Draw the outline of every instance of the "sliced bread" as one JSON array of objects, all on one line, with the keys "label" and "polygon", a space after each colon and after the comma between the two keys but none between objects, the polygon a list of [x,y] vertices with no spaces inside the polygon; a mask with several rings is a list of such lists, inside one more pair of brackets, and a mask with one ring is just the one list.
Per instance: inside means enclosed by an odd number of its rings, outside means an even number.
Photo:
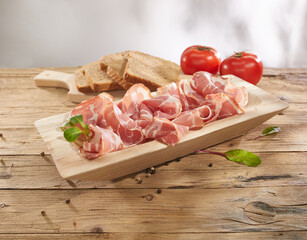
[{"label": "sliced bread", "polygon": [[85,76],[83,75],[83,71],[81,67],[80,69],[76,70],[75,73],[75,81],[77,88],[80,92],[87,93],[89,93],[93,92],[93,91],[90,86],[86,80]]},{"label": "sliced bread", "polygon": [[96,92],[99,91],[105,91],[118,89],[122,89],[122,87],[105,73],[105,72],[100,70],[99,63],[97,62],[93,62],[83,66],[83,74],[85,77],[87,82],[90,86],[92,90]]},{"label": "sliced bread", "polygon": [[137,83],[142,83],[146,86],[152,91],[156,91],[158,87],[163,86],[172,82],[177,82],[180,77],[180,66],[170,61],[166,60],[140,52],[136,51],[130,51],[123,56],[128,60],[126,66],[123,79],[124,81],[132,84]]},{"label": "sliced bread", "polygon": [[126,66],[127,60],[124,56],[126,52],[122,52],[124,53],[117,53],[104,56],[99,59],[99,65],[101,70],[107,73],[108,76],[110,77],[125,89],[130,89],[128,88],[134,84],[124,81],[123,77]]}]

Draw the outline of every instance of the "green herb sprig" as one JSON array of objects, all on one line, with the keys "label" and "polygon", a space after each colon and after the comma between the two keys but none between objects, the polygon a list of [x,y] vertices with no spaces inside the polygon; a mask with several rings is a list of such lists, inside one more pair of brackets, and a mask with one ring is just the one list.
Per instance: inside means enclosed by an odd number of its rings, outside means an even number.
[{"label": "green herb sprig", "polygon": [[247,166],[254,167],[258,166],[261,162],[261,158],[255,154],[251,152],[249,152],[245,150],[239,149],[234,149],[236,150],[231,150],[224,153],[220,152],[204,150],[196,150],[196,153],[201,153],[214,154],[219,155],[224,157],[230,161],[236,162],[240,164],[243,164]]},{"label": "green herb sprig", "polygon": [[90,130],[88,125],[84,123],[83,118],[84,117],[80,114],[78,115],[76,115],[70,118],[61,128],[64,132],[64,138],[69,142],[73,142],[78,139],[78,137],[82,134],[84,134],[89,140],[90,138]]}]

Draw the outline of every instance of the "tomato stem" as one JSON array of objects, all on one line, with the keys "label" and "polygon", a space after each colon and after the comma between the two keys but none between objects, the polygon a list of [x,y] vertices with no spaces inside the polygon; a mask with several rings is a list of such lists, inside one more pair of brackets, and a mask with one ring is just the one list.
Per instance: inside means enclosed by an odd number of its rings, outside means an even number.
[{"label": "tomato stem", "polygon": [[202,51],[211,51],[212,49],[208,47],[204,46],[197,46],[197,50]]},{"label": "tomato stem", "polygon": [[242,53],[244,52],[233,52],[236,54],[232,55],[237,58],[241,58],[242,57]]},{"label": "tomato stem", "polygon": [[234,50],[234,55],[233,56],[237,58],[241,58],[242,57],[244,52],[249,51],[251,50],[247,49],[239,52],[235,52]]}]

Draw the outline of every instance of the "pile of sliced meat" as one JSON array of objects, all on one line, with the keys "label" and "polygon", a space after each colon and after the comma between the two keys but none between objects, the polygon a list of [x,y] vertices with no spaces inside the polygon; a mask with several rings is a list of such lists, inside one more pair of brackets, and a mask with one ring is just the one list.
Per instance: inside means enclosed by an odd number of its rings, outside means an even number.
[{"label": "pile of sliced meat", "polygon": [[112,96],[106,93],[102,93],[95,97],[76,106],[72,111],[70,115],[82,114],[84,123],[89,125],[91,132],[91,139],[82,142],[80,149],[82,156],[88,159],[93,159],[103,154],[119,150],[152,140],[157,140],[171,146],[175,145],[191,130],[200,129],[207,123],[244,112],[243,108],[247,105],[248,99],[248,95],[245,87],[238,87],[234,85],[228,80],[218,76],[212,75],[206,72],[198,72],[194,74],[192,79],[182,79],[176,83],[172,83],[158,89],[156,96],[153,97],[149,89],[141,84],[135,84],[128,90],[123,98],[118,102],[113,102]]}]

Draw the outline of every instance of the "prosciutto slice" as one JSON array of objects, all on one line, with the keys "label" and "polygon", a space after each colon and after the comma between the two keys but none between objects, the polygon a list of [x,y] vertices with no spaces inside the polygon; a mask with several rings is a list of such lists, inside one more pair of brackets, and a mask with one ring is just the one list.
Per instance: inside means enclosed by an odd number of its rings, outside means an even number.
[{"label": "prosciutto slice", "polygon": [[84,141],[82,146],[79,150],[82,156],[88,159],[94,159],[102,155],[103,154],[123,149],[123,144],[119,136],[109,129],[104,129],[94,125],[90,124],[89,127],[91,131],[91,139],[88,141]]},{"label": "prosciutto slice", "polygon": [[190,110],[183,112],[175,119],[171,122],[181,125],[183,125],[189,127],[189,129],[198,129],[204,126],[206,122],[208,122],[213,116],[213,114],[210,107],[205,105],[202,106],[191,110]]},{"label": "prosciutto slice", "polygon": [[228,117],[239,114],[244,112],[244,110],[240,108],[240,107],[236,101],[229,95],[225,93],[220,93],[216,94],[212,94],[208,95],[207,96],[206,98],[211,100],[214,102],[215,102],[214,114],[215,116],[211,119],[209,120],[211,121]]},{"label": "prosciutto slice", "polygon": [[196,108],[204,104],[206,101],[205,97],[204,97],[193,89],[191,85],[192,85],[191,80],[186,79],[182,79],[178,82],[178,86],[181,91],[181,97],[185,99],[188,103],[188,107],[185,109],[187,110],[191,109]]},{"label": "prosciutto slice", "polygon": [[151,99],[152,97],[150,90],[142,84],[136,84],[129,88],[129,89],[124,96],[122,100],[120,105],[122,112],[126,114],[130,117],[135,120],[139,118],[140,110],[140,105],[143,101],[147,99]]},{"label": "prosciutto slice", "polygon": [[189,127],[181,125],[174,123],[167,119],[163,119],[154,117],[152,120],[146,127],[143,131],[146,137],[147,138],[152,139],[156,139],[162,142],[172,146],[176,145],[188,131]]},{"label": "prosciutto slice", "polygon": [[181,103],[182,107],[182,111],[185,111],[190,109],[189,104],[182,89],[177,85],[180,85],[173,82],[157,89],[159,95],[170,95],[175,97],[179,99]]},{"label": "prosciutto slice", "polygon": [[106,105],[113,102],[113,98],[110,94],[106,93],[101,93],[99,95],[79,104],[71,111],[70,116],[72,116],[80,114],[83,116],[83,120],[85,124],[88,124],[97,125],[104,128],[108,126],[107,125],[104,119],[103,115],[103,111]]},{"label": "prosciutto slice", "polygon": [[145,100],[141,103],[147,107],[146,111],[143,108],[144,113],[148,113],[147,111],[150,110],[153,114],[153,116],[161,118],[172,119],[176,117],[180,114],[182,110],[182,106],[180,100],[176,97],[169,95],[161,95],[163,96],[158,96],[154,98],[146,100]]},{"label": "prosciutto slice", "polygon": [[248,101],[248,93],[245,87],[244,86],[238,87],[231,83],[230,79],[227,79],[227,82],[224,89],[224,92],[228,94],[238,103],[241,108],[243,108],[247,105]]},{"label": "prosciutto slice", "polygon": [[117,106],[116,104],[111,103],[106,106],[104,113],[105,120],[108,126],[110,126],[113,130],[113,131],[119,135],[124,144],[124,145],[129,146],[138,144],[144,141],[145,137],[143,133],[142,134],[142,129],[138,126],[137,122],[133,120],[126,114],[121,111]]},{"label": "prosciutto slice", "polygon": [[194,73],[192,80],[191,86],[196,92],[200,94],[204,97],[209,94],[213,94],[218,93],[223,91],[225,86],[226,82],[222,77],[219,77],[215,75],[213,75],[207,72],[199,71],[201,72],[198,72]]}]

